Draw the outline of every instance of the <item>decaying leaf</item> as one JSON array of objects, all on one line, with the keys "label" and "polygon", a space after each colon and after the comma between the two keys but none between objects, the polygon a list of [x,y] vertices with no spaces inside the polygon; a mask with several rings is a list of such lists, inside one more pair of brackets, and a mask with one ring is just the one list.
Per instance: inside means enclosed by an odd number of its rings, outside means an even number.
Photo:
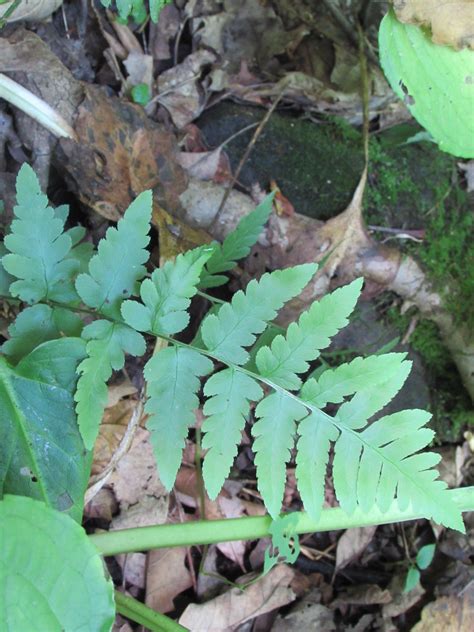
[{"label": "decaying leaf", "polygon": [[292,602],[296,596],[290,586],[294,573],[290,566],[280,565],[275,567],[266,575],[243,590],[233,588],[212,600],[202,604],[190,604],[185,610],[179,621],[181,625],[200,632],[220,632],[234,628],[251,619]]},{"label": "decaying leaf", "polygon": [[200,82],[202,72],[204,68],[209,66],[218,59],[213,52],[204,49],[190,55],[180,64],[162,73],[158,79],[159,102],[167,109],[177,128],[181,129],[198,117],[204,109],[206,101]]},{"label": "decaying leaf", "polygon": [[[109,481],[122,508],[126,508],[137,503],[147,496],[155,499],[162,499],[167,508],[168,494],[157,477],[156,464],[149,438],[149,434],[146,430],[139,428],[136,433],[130,450],[118,463]],[[164,513],[164,519],[157,523],[162,523],[166,517],[167,509]]]},{"label": "decaying leaf", "polygon": [[159,612],[165,613],[174,610],[174,598],[182,592],[192,586],[192,579],[190,571],[185,565],[186,557],[186,548],[182,547],[177,547],[173,548],[152,550],[148,554],[146,577],[146,604],[153,609]]},{"label": "decaying leaf", "polygon": [[441,597],[425,606],[422,612],[421,621],[416,624],[412,629],[413,632],[467,632],[471,631],[474,618],[474,590],[468,586],[462,595],[458,596]]},{"label": "decaying leaf", "polygon": [[368,527],[362,527],[346,530],[340,538],[337,545],[336,556],[336,569],[339,570],[361,555],[372,539],[376,530],[377,526],[372,526]]},{"label": "decaying leaf", "polygon": [[444,45],[450,45],[458,49],[466,47],[474,49],[474,3],[470,0],[451,0],[444,2],[437,0],[393,0],[394,9],[399,20],[406,23],[431,27],[433,43]]}]

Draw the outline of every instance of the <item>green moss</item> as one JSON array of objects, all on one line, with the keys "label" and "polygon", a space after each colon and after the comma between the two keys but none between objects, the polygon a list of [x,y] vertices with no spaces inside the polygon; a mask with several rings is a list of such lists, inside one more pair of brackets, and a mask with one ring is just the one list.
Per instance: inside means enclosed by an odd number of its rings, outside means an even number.
[{"label": "green moss", "polygon": [[[442,342],[438,328],[435,323],[427,320],[421,320],[410,337],[409,344],[421,357],[425,367],[431,388],[431,411],[433,416],[431,424],[436,433],[438,442],[458,442],[462,437],[462,433],[467,427],[474,428],[474,413],[470,399],[462,384],[461,379],[449,353]],[[387,312],[387,317],[391,323],[396,325],[401,334],[405,333],[411,320],[412,314],[401,315],[398,308],[392,307]]]}]

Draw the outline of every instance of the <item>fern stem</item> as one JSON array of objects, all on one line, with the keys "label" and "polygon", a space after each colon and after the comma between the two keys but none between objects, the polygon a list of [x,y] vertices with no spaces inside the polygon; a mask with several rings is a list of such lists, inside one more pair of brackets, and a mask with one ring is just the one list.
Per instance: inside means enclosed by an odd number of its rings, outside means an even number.
[{"label": "fern stem", "polygon": [[131,620],[144,626],[152,632],[177,632],[187,630],[183,626],[162,614],[150,608],[144,604],[133,598],[125,595],[119,591],[115,591],[115,601],[117,612]]},{"label": "fern stem", "polygon": [[[135,528],[90,535],[91,540],[102,555],[108,555],[176,546],[205,545],[224,541],[251,540],[270,536],[269,529],[272,523],[271,516],[189,522],[181,524],[172,524]],[[305,512],[298,512],[298,522],[294,531],[299,534],[345,529],[413,520],[424,518],[417,510],[412,508],[401,511],[395,501],[385,514],[374,508],[365,514],[358,508],[350,517],[339,508],[324,509],[318,522],[313,520]],[[474,487],[451,489],[449,493],[457,508],[462,511],[474,511]]]}]

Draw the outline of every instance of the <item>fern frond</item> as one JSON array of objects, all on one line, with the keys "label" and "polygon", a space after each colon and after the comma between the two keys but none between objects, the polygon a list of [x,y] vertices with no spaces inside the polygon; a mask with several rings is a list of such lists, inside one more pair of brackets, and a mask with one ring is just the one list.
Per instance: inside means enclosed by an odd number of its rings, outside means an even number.
[{"label": "fern frond", "polygon": [[310,308],[301,315],[297,323],[290,323],[285,336],[279,335],[274,338],[270,347],[262,347],[257,354],[256,363],[259,373],[263,376],[271,379],[274,383],[291,390],[301,388],[301,380],[296,374],[306,372],[309,368],[309,362],[315,360],[319,355],[320,350],[328,346],[331,338],[343,327],[348,324],[348,318],[354,308],[361,291],[363,280],[359,278],[350,284],[342,287],[314,302]]},{"label": "fern frond", "polygon": [[274,319],[278,311],[286,302],[300,293],[310,280],[317,270],[317,264],[305,264],[295,267],[264,274],[259,281],[253,279],[248,285],[245,292],[240,291],[235,294],[231,302],[222,306],[216,314],[211,314],[204,319],[201,328],[202,339],[207,349],[218,358],[226,362],[239,365],[243,364],[248,360],[249,354],[244,348],[253,344],[257,334],[261,333],[265,328],[268,322]]},{"label": "fern frond", "polygon": [[203,477],[209,497],[216,498],[225,480],[228,475],[241,440],[241,436],[249,411],[250,401],[259,401],[263,395],[262,389],[254,379],[232,368],[228,368],[217,373],[207,380],[204,389],[204,393],[208,398],[204,405],[203,412],[207,417],[202,426],[203,435],[202,445],[204,449],[209,449],[204,459],[203,468]]},{"label": "fern frond", "polygon": [[199,286],[201,289],[220,286],[228,282],[228,278],[220,273],[234,269],[237,261],[249,255],[252,247],[257,241],[272,211],[274,193],[267,196],[253,211],[241,219],[236,228],[228,234],[221,245],[217,246],[213,254],[207,263],[203,272]]},{"label": "fern frond", "polygon": [[15,320],[10,326],[8,330],[10,337],[1,347],[1,351],[15,363],[25,356],[42,343],[51,340],[60,338],[61,336],[80,337],[83,326],[82,320],[75,313],[63,308],[52,308],[43,304],[38,304],[25,309],[19,313]]},{"label": "fern frond", "polygon": [[342,364],[333,369],[327,369],[317,379],[309,378],[302,387],[301,398],[319,408],[323,408],[329,403],[340,403],[346,397],[366,388],[379,385],[398,372],[403,361],[406,357],[406,353],[391,353],[375,356],[370,356],[366,358],[358,357],[348,363]]},{"label": "fern frond", "polygon": [[106,383],[112,374],[112,370],[119,370],[123,368],[125,361],[125,353],[137,356],[143,355],[145,351],[145,342],[142,336],[128,326],[104,320],[97,320],[83,329],[82,337],[88,341],[86,348],[87,356],[79,365],[77,371],[80,376],[75,394],[76,410],[78,417],[78,424],[86,449],[92,449],[97,436],[102,417],[107,400],[107,387]]},{"label": "fern frond", "polygon": [[151,358],[145,366],[144,372],[147,383],[148,399],[145,408],[149,415],[147,426],[151,433],[151,440],[158,467],[160,479],[168,490],[172,489],[182,457],[182,452],[189,427],[195,422],[194,410],[200,405],[196,394],[200,387],[199,378],[211,372],[214,364],[206,357],[194,350],[176,346],[171,346],[162,350]]},{"label": "fern frond", "polygon": [[16,181],[17,204],[14,208],[15,219],[11,222],[11,233],[5,237],[4,243],[10,254],[4,255],[2,259],[3,266],[7,272],[18,279],[10,284],[10,294],[28,303],[33,303],[46,299],[68,302],[76,297],[71,280],[77,271],[77,267],[72,259],[68,257],[72,246],[71,237],[63,232],[63,221],[48,204],[48,199],[42,192],[37,178],[31,167],[25,163],[20,170]]},{"label": "fern frond", "polygon": [[129,325],[140,331],[148,331],[158,334],[164,334],[168,335],[180,332],[187,326],[190,317],[187,311],[191,298],[197,293],[197,286],[204,264],[213,253],[214,247],[200,247],[177,256],[176,260],[166,262],[163,267],[154,271],[150,279],[145,279],[140,285],[140,295],[144,304],[133,301],[127,301],[122,304],[121,312],[124,319]]},{"label": "fern frond", "polygon": [[255,438],[253,446],[257,471],[258,487],[268,511],[274,519],[279,515],[283,498],[286,478],[286,463],[290,457],[290,451],[294,445],[296,428],[296,422],[308,415],[306,406],[278,390],[261,400],[256,409],[255,414],[259,419],[252,428],[252,434]]},{"label": "fern frond", "polygon": [[148,260],[149,254],[146,249],[149,239],[148,234],[150,227],[152,204],[152,191],[144,191],[131,204],[115,228],[109,228],[104,239],[99,242],[97,254],[92,257],[89,264],[89,274],[79,274],[76,280],[76,288],[79,295],[85,304],[100,311],[105,315],[113,318],[120,319],[120,306],[123,300],[135,293],[137,282],[145,276],[146,270],[143,264]]}]

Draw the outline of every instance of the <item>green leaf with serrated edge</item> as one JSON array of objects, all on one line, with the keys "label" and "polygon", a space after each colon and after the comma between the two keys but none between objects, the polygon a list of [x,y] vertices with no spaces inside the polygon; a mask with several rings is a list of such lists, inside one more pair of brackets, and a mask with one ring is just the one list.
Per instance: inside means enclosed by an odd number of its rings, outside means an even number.
[{"label": "green leaf with serrated edge", "polygon": [[442,150],[464,158],[474,158],[474,81],[474,51],[468,49],[456,50],[449,46],[436,45],[431,40],[429,32],[416,26],[399,22],[391,10],[382,20],[379,31],[379,42],[381,65],[394,91],[406,104],[412,114],[431,134]]},{"label": "green leaf with serrated edge", "polygon": [[1,345],[1,350],[14,364],[44,342],[65,336],[80,336],[83,324],[81,319],[75,313],[61,307],[51,307],[41,304],[29,307],[20,312],[8,329],[11,338]]},{"label": "green leaf with serrated edge", "polygon": [[143,304],[133,301],[127,301],[123,303],[121,311],[124,320],[132,327],[140,331],[148,331],[158,334],[172,335],[181,331],[188,325],[190,316],[187,311],[192,297],[196,294],[202,268],[213,252],[213,248],[207,247],[200,247],[177,256],[176,260],[166,262],[163,267],[158,269],[153,272],[151,279],[145,279],[140,285],[140,294]]},{"label": "green leaf with serrated edge", "polygon": [[295,477],[296,476],[298,488],[305,509],[313,520],[317,521],[321,515],[324,499],[325,480],[331,442],[336,441],[339,435],[338,429],[329,423],[326,415],[320,411],[312,411],[310,415],[301,421],[298,425],[298,435]]},{"label": "green leaf with serrated edge", "polygon": [[86,453],[78,428],[74,408],[73,394],[76,384],[76,367],[85,354],[85,343],[79,339],[62,338],[44,343],[27,356],[14,368],[5,359],[0,357],[0,494],[8,493],[29,496],[43,501],[55,509],[69,513],[77,522],[81,520],[84,494],[88,479],[91,456]]},{"label": "green leaf with serrated edge", "polygon": [[107,387],[106,383],[112,374],[112,370],[119,370],[123,368],[125,361],[125,353],[137,356],[144,355],[146,348],[145,341],[141,335],[126,325],[98,319],[83,329],[82,337],[87,341],[87,356],[78,367],[77,371],[80,376],[75,397],[79,428],[87,449],[92,449],[96,440],[107,399]]},{"label": "green leaf with serrated edge", "polygon": [[288,513],[273,520],[269,528],[269,533],[271,536],[271,543],[265,551],[263,575],[267,574],[276,564],[281,563],[291,564],[296,561],[300,553],[300,547],[298,535],[296,533],[296,529],[299,519],[298,514],[294,513]]},{"label": "green leaf with serrated edge", "polygon": [[15,279],[12,275],[8,274],[3,266],[2,261],[3,256],[9,252],[7,250],[2,241],[0,243],[0,295],[5,296],[10,296],[10,291],[9,289],[11,284]]},{"label": "green leaf with serrated edge", "polygon": [[262,347],[257,354],[256,361],[258,372],[263,376],[271,379],[275,383],[290,390],[301,388],[301,379],[296,375],[308,371],[310,362],[315,360],[320,355],[320,350],[328,346],[331,338],[343,327],[348,324],[348,318],[354,308],[362,288],[363,279],[357,279],[350,284],[336,290],[313,303],[309,310],[302,313],[297,323],[290,323],[285,336],[281,335],[276,337],[272,342],[270,347]]},{"label": "green leaf with serrated edge", "polygon": [[214,253],[205,266],[199,286],[203,288],[217,287],[227,282],[228,278],[218,273],[226,272],[234,268],[237,261],[249,255],[252,247],[257,241],[272,211],[274,192],[265,198],[252,212],[242,218],[236,228],[226,236],[223,243],[216,248]]},{"label": "green leaf with serrated edge", "polygon": [[421,547],[417,554],[416,559],[416,563],[419,569],[424,570],[430,565],[433,559],[435,552],[436,544],[429,544]]},{"label": "green leaf with serrated edge", "polygon": [[99,242],[97,254],[93,256],[89,264],[89,274],[79,274],[76,281],[76,289],[83,302],[90,307],[97,309],[105,315],[114,318],[120,319],[120,308],[122,301],[134,293],[136,284],[147,272],[143,265],[149,257],[146,247],[149,242],[149,234],[152,205],[152,191],[143,191],[130,205],[122,218],[118,223],[116,228],[112,227],[107,230],[105,238]]},{"label": "green leaf with serrated edge", "polygon": [[244,364],[249,359],[249,354],[243,349],[254,344],[256,336],[264,330],[268,322],[274,319],[279,309],[290,299],[300,294],[317,270],[317,264],[306,264],[295,267],[264,274],[259,281],[253,280],[249,283],[245,291],[240,291],[235,294],[231,302],[222,306],[216,315],[207,316],[202,323],[201,330],[202,339],[207,349],[219,359],[236,364]]},{"label": "green leaf with serrated edge", "polygon": [[69,517],[50,508],[41,502],[24,497],[8,495],[0,503],[0,540],[2,544],[0,551],[0,629],[13,632],[62,632],[107,632],[112,629],[115,613],[112,581],[106,577],[102,559],[82,528]]},{"label": "green leaf with serrated edge", "polygon": [[277,336],[285,333],[285,329],[279,326],[274,323],[270,323],[266,328],[261,335],[259,335],[255,343],[250,350],[249,354],[249,358],[245,366],[246,369],[254,373],[258,373],[256,362],[256,357],[261,348],[265,346],[271,346],[273,341]]},{"label": "green leaf with serrated edge", "polygon": [[306,416],[308,412],[304,405],[280,392],[275,392],[262,399],[256,409],[255,413],[258,420],[252,428],[252,434],[255,438],[253,448],[257,472],[258,486],[266,507],[270,515],[275,518],[279,515],[283,498],[286,478],[286,463],[290,457],[290,451],[294,444],[296,428],[295,422]]},{"label": "green leaf with serrated edge", "polygon": [[389,377],[398,372],[401,364],[406,357],[406,353],[391,353],[383,355],[356,358],[350,362],[326,370],[316,379],[308,379],[303,386],[301,393],[302,398],[320,408],[325,407],[328,402],[335,403],[341,403],[344,398],[370,386],[375,386],[384,382]]},{"label": "green leaf with serrated edge", "polygon": [[182,452],[189,427],[195,423],[194,411],[199,405],[199,400],[196,394],[200,387],[200,378],[211,372],[214,364],[199,352],[183,347],[171,346],[160,351],[147,362],[144,371],[147,387],[148,398],[145,409],[149,416],[146,426],[151,433],[151,440],[161,481],[168,491],[173,487],[182,456]]},{"label": "green leaf with serrated edge", "polygon": [[420,572],[415,566],[411,566],[409,570],[405,581],[405,585],[403,591],[405,593],[407,593],[414,589],[418,585],[420,581]]},{"label": "green leaf with serrated edge", "polygon": [[233,463],[249,411],[250,401],[259,401],[263,395],[262,389],[254,379],[232,368],[228,368],[215,374],[207,380],[204,389],[204,393],[207,398],[202,412],[207,416],[202,426],[203,435],[202,448],[209,449],[204,459],[203,468],[203,476],[207,492],[211,498],[217,497]]},{"label": "green leaf with serrated edge", "polygon": [[74,261],[68,258],[71,247],[71,238],[63,232],[63,221],[55,215],[55,211],[49,206],[46,196],[42,194],[38,180],[33,170],[25,163],[20,170],[17,179],[17,204],[14,208],[15,219],[11,222],[11,233],[5,237],[4,244],[10,253],[3,256],[2,263],[6,271],[18,279],[11,284],[9,293],[28,303],[32,303],[45,299],[61,301],[72,301],[76,296],[72,283],[72,279],[76,272]]}]

